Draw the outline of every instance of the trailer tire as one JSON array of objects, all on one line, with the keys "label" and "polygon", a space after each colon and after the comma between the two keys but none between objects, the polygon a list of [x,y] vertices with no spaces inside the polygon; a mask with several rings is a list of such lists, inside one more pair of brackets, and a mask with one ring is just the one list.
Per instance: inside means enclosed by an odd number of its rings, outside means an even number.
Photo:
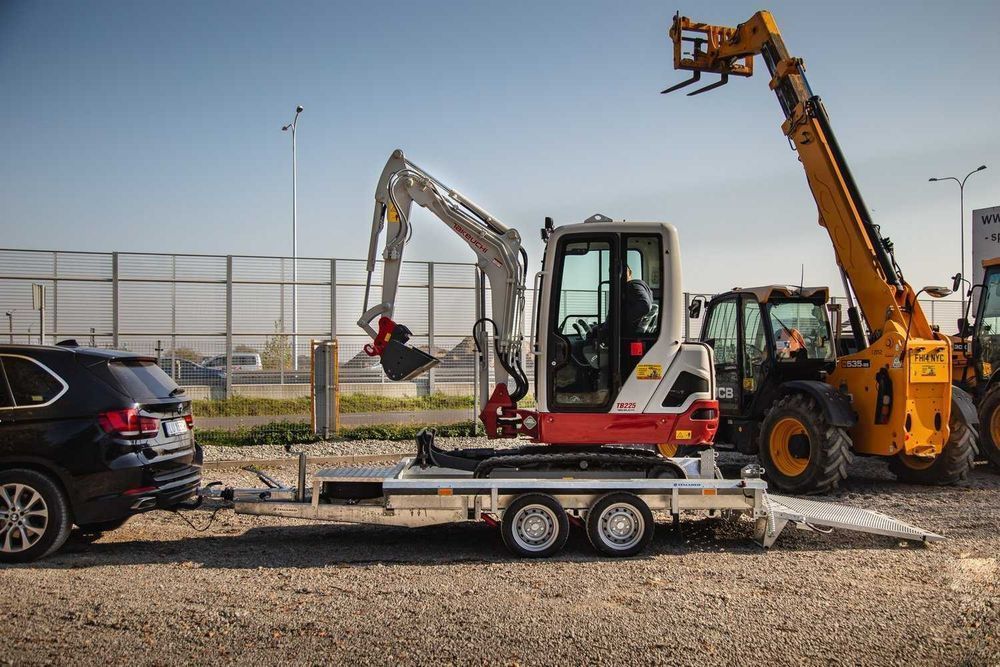
[{"label": "trailer tire", "polygon": [[984,458],[998,470],[1000,470],[1000,385],[995,385],[984,397],[979,407],[980,436],[979,440],[980,452]]},{"label": "trailer tire", "polygon": [[564,509],[555,498],[547,494],[529,493],[517,497],[504,512],[501,524],[501,534],[505,546],[517,556],[529,558],[546,558],[558,553],[565,545],[570,533],[569,519]]},{"label": "trailer tire", "polygon": [[889,470],[901,481],[910,483],[934,485],[953,485],[965,479],[972,468],[978,451],[976,433],[961,416],[960,412],[953,407],[949,426],[951,433],[949,440],[941,454],[934,459],[927,462],[902,454],[889,459]]},{"label": "trailer tire", "polygon": [[767,413],[761,425],[758,456],[767,473],[767,480],[778,489],[792,493],[824,493],[835,489],[847,475],[848,466],[853,460],[852,443],[846,429],[830,424],[823,410],[813,397],[800,393],[792,393],[777,399]]},{"label": "trailer tire", "polygon": [[627,557],[635,555],[646,549],[653,537],[655,526],[654,518],[647,504],[636,495],[625,492],[615,492],[603,496],[588,510],[587,525],[587,535],[592,546],[602,554],[613,557]]}]

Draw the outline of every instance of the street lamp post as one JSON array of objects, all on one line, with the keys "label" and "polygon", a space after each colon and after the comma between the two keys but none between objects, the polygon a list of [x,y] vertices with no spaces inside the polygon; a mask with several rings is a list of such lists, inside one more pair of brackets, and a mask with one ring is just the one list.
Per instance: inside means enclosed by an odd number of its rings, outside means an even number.
[{"label": "street lamp post", "polygon": [[292,122],[282,127],[282,131],[291,131],[292,149],[292,258],[293,262],[292,273],[293,290],[292,295],[292,349],[293,357],[292,362],[294,370],[298,371],[297,337],[297,192],[296,137],[296,129],[298,116],[303,110],[302,106],[298,105]]},{"label": "street lamp post", "polygon": [[[966,277],[964,259],[965,261],[964,230],[964,187],[966,182],[971,175],[986,169],[986,165],[982,165],[969,173],[960,180],[955,177],[930,178],[928,182],[934,182],[952,180],[959,184],[960,190],[960,223],[961,255],[960,271],[963,278]],[[965,306],[966,292],[963,288],[961,291],[961,306],[963,317],[965,313]]]}]

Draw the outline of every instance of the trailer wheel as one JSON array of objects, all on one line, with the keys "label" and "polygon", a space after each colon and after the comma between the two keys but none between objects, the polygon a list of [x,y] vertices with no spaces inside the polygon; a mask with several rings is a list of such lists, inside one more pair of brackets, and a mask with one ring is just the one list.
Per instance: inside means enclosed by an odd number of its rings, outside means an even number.
[{"label": "trailer wheel", "polygon": [[588,510],[587,525],[587,535],[592,546],[603,554],[614,557],[623,557],[632,556],[644,550],[652,539],[655,525],[652,513],[646,503],[633,493],[617,492],[603,496]]},{"label": "trailer wheel", "polygon": [[519,496],[504,512],[501,527],[502,538],[508,549],[518,556],[532,558],[545,558],[553,555],[563,548],[568,538],[570,529],[568,516],[556,499],[549,495],[532,493]]},{"label": "trailer wheel", "polygon": [[920,484],[941,485],[952,485],[964,480],[973,466],[975,457],[978,450],[975,431],[962,419],[959,411],[953,407],[949,424],[951,435],[941,454],[933,459],[924,459],[901,454],[889,459],[889,470],[901,481]]},{"label": "trailer wheel", "polygon": [[990,462],[994,467],[1000,470],[1000,384],[988,392],[982,401],[979,408],[980,430],[980,452],[986,460]]},{"label": "trailer wheel", "polygon": [[823,493],[834,489],[847,475],[847,468],[853,459],[852,444],[846,430],[828,423],[821,408],[814,399],[803,394],[790,394],[775,401],[761,424],[758,455],[770,482],[780,490],[795,493]]}]

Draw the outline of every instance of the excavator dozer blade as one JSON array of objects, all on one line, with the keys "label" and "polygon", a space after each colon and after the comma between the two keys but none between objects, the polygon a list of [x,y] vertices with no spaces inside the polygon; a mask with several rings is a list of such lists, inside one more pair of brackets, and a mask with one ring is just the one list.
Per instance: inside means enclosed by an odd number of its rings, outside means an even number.
[{"label": "excavator dozer blade", "polygon": [[428,370],[439,363],[438,359],[418,349],[391,339],[385,347],[380,356],[381,363],[384,371],[389,378],[394,381],[407,381]]}]

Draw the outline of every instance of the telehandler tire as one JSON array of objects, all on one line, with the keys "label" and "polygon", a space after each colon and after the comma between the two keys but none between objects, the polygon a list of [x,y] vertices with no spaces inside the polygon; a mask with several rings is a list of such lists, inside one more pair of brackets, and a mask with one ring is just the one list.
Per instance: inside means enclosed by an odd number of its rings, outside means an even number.
[{"label": "telehandler tire", "polygon": [[1000,384],[990,390],[983,399],[979,407],[980,430],[979,435],[979,442],[980,454],[996,469],[1000,472]]},{"label": "telehandler tire", "polygon": [[773,403],[761,424],[758,456],[766,472],[769,483],[777,489],[792,493],[824,493],[834,489],[847,475],[847,468],[853,460],[852,443],[846,430],[828,423],[822,409],[813,398],[804,394],[795,393],[780,398]]},{"label": "telehandler tire", "polygon": [[948,442],[940,455],[932,460],[921,459],[903,454],[888,459],[890,471],[902,482],[933,485],[953,485],[965,479],[972,468],[978,450],[976,433],[961,417],[959,410],[953,409],[949,424],[951,434]]}]

